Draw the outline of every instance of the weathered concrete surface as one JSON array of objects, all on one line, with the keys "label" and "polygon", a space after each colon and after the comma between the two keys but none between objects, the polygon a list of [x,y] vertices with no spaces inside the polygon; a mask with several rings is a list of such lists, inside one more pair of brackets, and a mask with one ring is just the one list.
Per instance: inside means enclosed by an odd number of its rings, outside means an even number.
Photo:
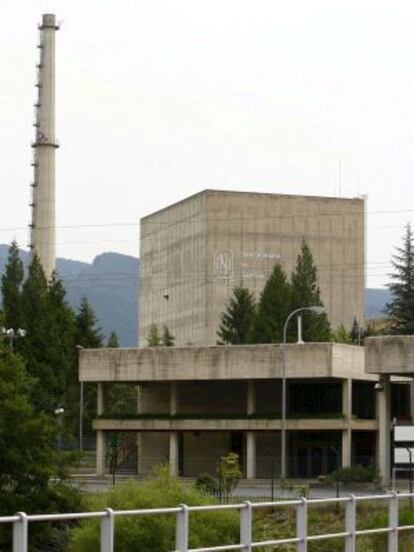
[{"label": "weathered concrete surface", "polygon": [[[250,345],[243,346],[181,347],[171,347],[124,349],[93,349],[80,351],[79,372],[80,381],[146,382],[144,381],[223,380],[268,379],[282,378],[283,345]],[[334,377],[345,379],[377,380],[377,377],[364,373],[364,351],[362,347],[330,343],[308,343],[302,345],[292,344],[286,345],[286,373],[288,378],[321,378]]]},{"label": "weathered concrete surface", "polygon": [[383,336],[379,337],[370,337],[365,340],[366,360],[366,364],[365,368],[368,373],[397,375],[414,377],[414,336]]},{"label": "weathered concrete surface", "polygon": [[289,276],[294,268],[302,240],[306,239],[311,248],[317,266],[321,295],[333,327],[342,323],[350,328],[355,317],[362,323],[364,298],[364,201],[359,198],[348,199],[323,197],[206,190],[141,219],[140,258],[140,273],[139,344],[145,346],[151,323],[167,325],[176,339],[176,345],[214,345],[217,341],[217,332],[221,315],[234,287],[241,284],[248,287],[258,297],[276,262],[280,263]]},{"label": "weathered concrete surface", "polygon": [[[97,430],[120,431],[140,431],[145,432],[168,431],[275,431],[281,429],[281,419],[192,419],[186,419],[95,419],[92,426]],[[321,431],[326,430],[346,430],[349,426],[352,430],[363,431],[373,431],[378,429],[378,423],[374,420],[352,420],[349,425],[345,419],[341,418],[319,419],[296,419],[287,421],[287,430]]]}]

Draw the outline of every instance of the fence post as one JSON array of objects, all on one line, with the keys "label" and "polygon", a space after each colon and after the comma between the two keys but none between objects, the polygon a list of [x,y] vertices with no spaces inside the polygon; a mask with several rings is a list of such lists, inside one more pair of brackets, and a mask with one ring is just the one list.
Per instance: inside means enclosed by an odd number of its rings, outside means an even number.
[{"label": "fence post", "polygon": [[399,514],[399,500],[398,493],[392,492],[392,496],[389,502],[389,527],[392,529],[388,536],[388,552],[398,552],[398,536]]},{"label": "fence post", "polygon": [[100,552],[114,552],[114,514],[112,508],[106,508],[105,511],[106,515],[101,519],[100,544]]},{"label": "fence post", "polygon": [[28,525],[27,514],[23,512],[19,512],[16,514],[20,519],[13,523],[13,552],[28,552]]},{"label": "fence post", "polygon": [[246,501],[244,507],[240,509],[240,544],[245,545],[242,549],[243,552],[251,552],[252,550],[251,543],[252,545],[252,505],[250,501]]},{"label": "fence post", "polygon": [[176,524],[176,543],[175,548],[176,552],[188,552],[188,544],[189,522],[189,513],[188,506],[182,503],[181,507],[181,511],[177,513]]},{"label": "fence post", "polygon": [[356,529],[356,500],[354,495],[350,495],[349,500],[346,504],[345,521],[345,531],[349,534],[345,538],[345,552],[356,552],[356,537],[355,533]]},{"label": "fence post", "polygon": [[297,552],[307,552],[308,547],[307,544],[307,499],[302,496],[301,503],[297,507],[296,516],[296,528],[297,538],[301,539],[297,544]]}]

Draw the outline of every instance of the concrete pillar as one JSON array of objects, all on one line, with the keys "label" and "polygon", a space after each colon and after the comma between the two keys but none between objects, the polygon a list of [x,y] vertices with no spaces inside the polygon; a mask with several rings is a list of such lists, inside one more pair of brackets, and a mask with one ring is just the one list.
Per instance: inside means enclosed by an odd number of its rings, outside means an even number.
[{"label": "concrete pillar", "polygon": [[98,429],[97,434],[96,457],[96,471],[98,477],[103,477],[105,474],[106,447],[106,436],[104,431]]},{"label": "concrete pillar", "polygon": [[255,384],[254,380],[249,380],[247,383],[247,398],[246,402],[247,408],[247,415],[251,415],[255,413],[256,407],[256,399]]},{"label": "concrete pillar", "polygon": [[347,379],[342,382],[342,412],[344,417],[345,427],[342,433],[342,467],[350,467],[352,462],[352,431],[351,427],[352,417],[352,379]]},{"label": "concrete pillar", "polygon": [[391,455],[391,434],[391,386],[389,376],[382,376],[383,387],[383,391],[378,391],[377,397],[378,411],[379,437],[378,438],[378,464],[383,486],[388,487],[390,482],[390,471],[391,467],[390,463]]},{"label": "concrete pillar", "polygon": [[[98,477],[103,477],[105,473],[106,441],[105,432],[98,429],[96,437],[96,469]],[[104,383],[97,383],[97,416],[104,414]]]},{"label": "concrete pillar", "polygon": [[411,423],[414,424],[414,380],[411,380],[409,384],[410,386],[410,393],[409,397],[410,403],[410,411]]},{"label": "concrete pillar", "polygon": [[178,432],[170,431],[169,448],[169,461],[170,471],[171,475],[178,476],[179,468],[178,470],[179,464],[179,437]]},{"label": "concrete pillar", "polygon": [[246,435],[246,476],[248,479],[252,479],[256,477],[256,435],[254,432],[248,431]]},{"label": "concrete pillar", "polygon": [[173,416],[177,414],[178,406],[177,382],[171,382],[170,387],[170,415]]}]

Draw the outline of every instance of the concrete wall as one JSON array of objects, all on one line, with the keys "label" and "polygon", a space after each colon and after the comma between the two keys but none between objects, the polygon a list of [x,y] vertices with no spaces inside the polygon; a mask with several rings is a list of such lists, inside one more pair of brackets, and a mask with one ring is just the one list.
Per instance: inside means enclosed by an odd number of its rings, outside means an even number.
[{"label": "concrete wall", "polygon": [[206,240],[204,197],[199,194],[175,205],[173,209],[167,208],[141,220],[140,241],[139,334],[139,346],[146,346],[151,324],[156,324],[161,328],[165,323],[176,339],[176,344],[186,345],[202,343],[204,338],[206,301],[204,280]]},{"label": "concrete wall", "polygon": [[215,476],[218,461],[220,457],[230,452],[230,434],[226,432],[209,432],[187,432],[183,434],[183,475],[187,477],[196,477],[202,473],[209,473]]},{"label": "concrete wall", "polygon": [[365,368],[368,373],[398,375],[414,377],[414,336],[383,336],[379,337],[373,337],[365,339],[366,360],[366,364]]},{"label": "concrete wall", "polygon": [[[283,347],[279,345],[248,345],[242,346],[188,347],[167,347],[132,349],[99,349],[81,350],[79,357],[79,377],[81,381],[131,381],[193,381],[265,379],[281,378],[282,373]],[[286,345],[286,372],[288,378],[321,378],[334,377],[373,380],[377,378],[364,372],[364,352],[362,347],[329,343],[308,343],[303,345],[292,344]]]},{"label": "concrete wall", "polygon": [[152,414],[170,414],[170,383],[144,383],[139,386],[138,401],[138,409],[139,413]]},{"label": "concrete wall", "polygon": [[138,437],[138,475],[148,475],[156,465],[169,462],[169,433],[151,432],[144,433],[140,433]]},{"label": "concrete wall", "polygon": [[[361,323],[363,319],[364,270],[364,202],[360,199],[350,199],[236,192],[207,190],[143,219],[141,227],[141,259],[142,283],[140,291],[140,311],[141,345],[151,322],[169,325],[176,338],[176,344],[211,345],[216,343],[219,320],[234,287],[241,284],[250,288],[258,297],[276,262],[280,262],[288,275],[293,271],[303,238],[310,245],[317,266],[321,294],[334,328],[342,323],[350,328],[355,316]],[[167,303],[161,294],[167,287],[170,298]]]}]

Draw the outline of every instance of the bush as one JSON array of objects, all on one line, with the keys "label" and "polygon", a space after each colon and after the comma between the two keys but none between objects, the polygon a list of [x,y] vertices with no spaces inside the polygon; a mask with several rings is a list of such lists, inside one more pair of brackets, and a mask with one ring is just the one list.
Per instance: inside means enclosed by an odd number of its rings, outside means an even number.
[{"label": "bush", "polygon": [[329,480],[335,482],[340,482],[344,484],[370,482],[377,482],[379,479],[379,471],[378,466],[372,465],[367,467],[358,466],[352,467],[339,468],[332,472],[328,477]]},{"label": "bush", "polygon": [[[89,506],[91,510],[101,510],[108,506],[115,510],[128,509],[175,507],[182,503],[189,505],[212,504],[216,503],[215,499],[205,497],[192,486],[183,484],[176,478],[169,475],[168,467],[163,466],[158,468],[156,476],[142,483],[131,481],[117,486],[109,492],[91,499]],[[115,552],[168,552],[175,549],[175,516],[170,514],[157,516],[123,516],[116,519],[115,544]],[[190,515],[190,547],[195,548],[220,545],[225,543],[238,544],[239,532],[239,520],[237,512],[226,511],[198,512]],[[99,520],[86,520],[72,532],[69,552],[94,552],[99,550],[99,541],[100,527]]]},{"label": "bush", "polygon": [[219,485],[218,481],[215,477],[208,473],[201,473],[197,478],[195,483],[195,487],[201,492],[211,494],[216,494],[219,490]]}]

